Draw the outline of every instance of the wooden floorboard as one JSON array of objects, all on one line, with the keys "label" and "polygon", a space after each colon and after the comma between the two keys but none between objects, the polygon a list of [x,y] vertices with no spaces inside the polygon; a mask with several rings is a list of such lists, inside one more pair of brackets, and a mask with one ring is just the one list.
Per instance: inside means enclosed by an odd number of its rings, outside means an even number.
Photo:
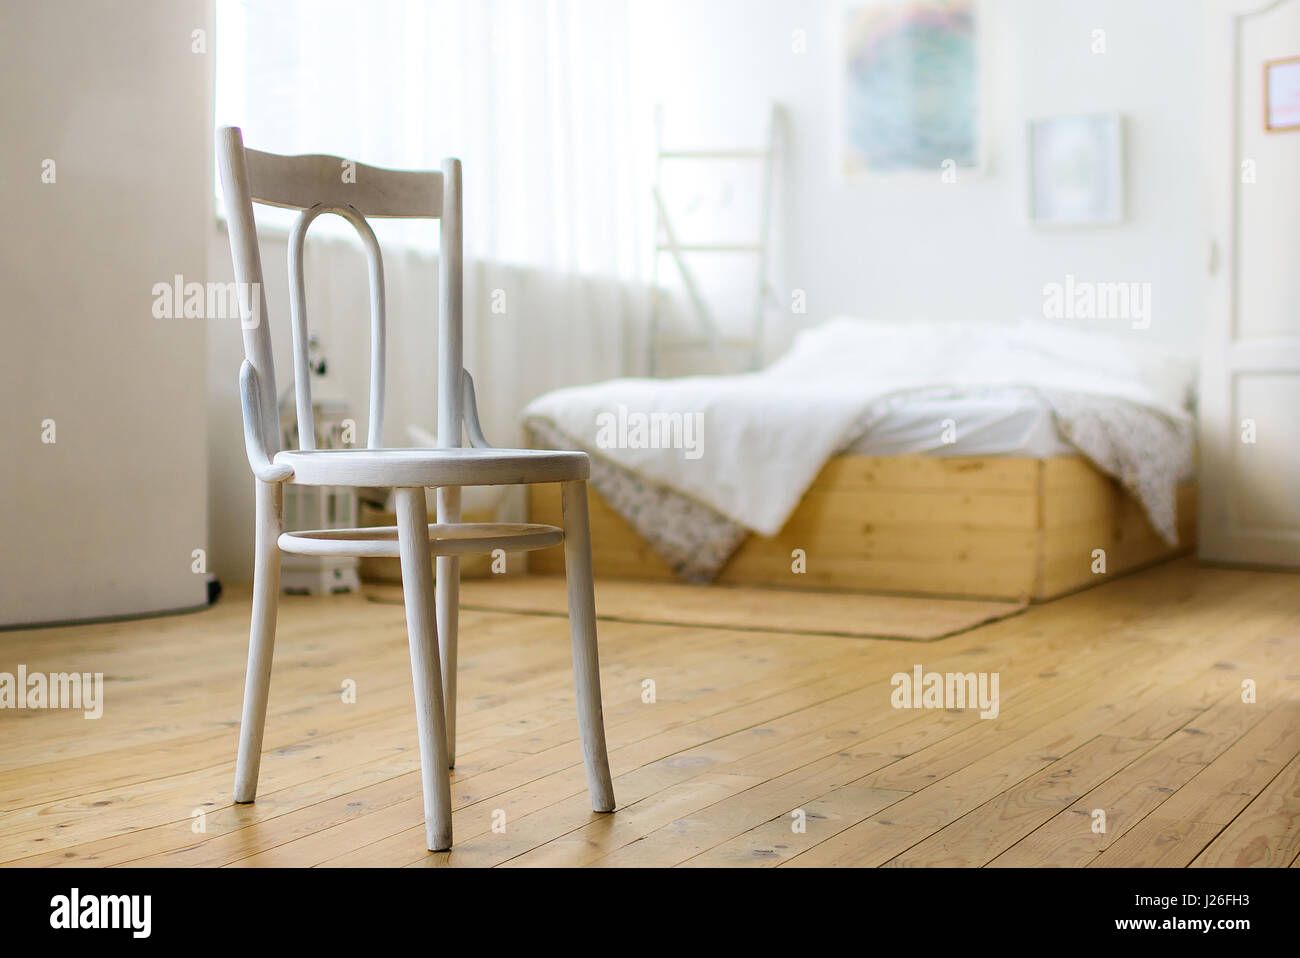
[{"label": "wooden floorboard", "polygon": [[[441,855],[425,851],[411,685],[402,608],[354,596],[284,597],[257,801],[237,807],[231,800],[249,606],[247,589],[236,588],[206,612],[161,619],[0,634],[0,672],[103,672],[105,705],[99,720],[69,710],[0,710],[0,864],[23,866],[738,866],[1293,866],[1300,857],[1300,579],[1284,573],[1203,568],[1181,559],[926,645],[844,637],[608,621],[599,624],[605,713],[618,810],[610,816],[590,812],[577,734],[566,623],[562,618],[488,611],[463,612],[458,757],[452,785],[456,847]],[[894,709],[890,677],[919,664],[928,672],[999,673],[999,715],[983,720],[974,709]],[[343,701],[346,680],[356,684],[356,703]],[[1253,683],[1256,701],[1242,701],[1245,680]]]}]

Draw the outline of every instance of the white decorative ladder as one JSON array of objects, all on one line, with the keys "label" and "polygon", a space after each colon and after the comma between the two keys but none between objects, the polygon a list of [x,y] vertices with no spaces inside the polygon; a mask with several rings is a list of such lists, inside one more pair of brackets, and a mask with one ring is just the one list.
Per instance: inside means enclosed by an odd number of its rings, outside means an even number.
[{"label": "white decorative ladder", "polygon": [[[733,372],[729,350],[748,350],[748,369],[757,369],[761,366],[765,310],[773,295],[768,279],[773,167],[778,108],[774,103],[768,111],[765,147],[757,149],[667,149],[664,145],[664,109],[662,103],[655,107],[655,180],[653,191],[655,210],[655,244],[652,269],[652,286],[647,365],[650,376],[660,375],[660,351],[706,348],[714,355],[722,371]],[[754,161],[761,164],[758,237],[752,242],[711,242],[695,239],[684,243],[678,236],[664,199],[663,166],[665,162],[690,161],[731,161]],[[713,311],[702,293],[687,255],[696,253],[757,256],[757,279],[752,331],[749,337],[723,339]],[[677,267],[699,331],[699,336],[667,338],[662,333],[662,311],[661,258],[667,254]]]}]

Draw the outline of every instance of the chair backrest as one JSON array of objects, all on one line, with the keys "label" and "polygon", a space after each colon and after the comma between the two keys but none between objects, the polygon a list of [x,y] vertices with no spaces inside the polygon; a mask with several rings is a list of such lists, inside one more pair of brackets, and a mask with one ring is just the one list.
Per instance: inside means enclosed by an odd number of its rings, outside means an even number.
[{"label": "chair backrest", "polygon": [[458,159],[444,159],[442,171],[401,171],[377,168],[327,155],[282,156],[245,148],[239,127],[222,127],[218,132],[219,160],[236,281],[245,313],[243,331],[246,366],[251,366],[256,388],[256,416],[245,421],[246,442],[270,459],[278,451],[279,419],[269,324],[252,203],[300,210],[289,240],[289,283],[293,341],[295,397],[300,449],[316,448],[309,371],[303,249],[307,228],[322,213],[334,213],[348,220],[361,236],[369,263],[371,314],[370,414],[366,446],[377,449],[382,444],[385,379],[385,305],[382,257],[368,218],[435,218],[440,220],[438,346],[438,446],[461,446],[463,365],[461,165]]}]

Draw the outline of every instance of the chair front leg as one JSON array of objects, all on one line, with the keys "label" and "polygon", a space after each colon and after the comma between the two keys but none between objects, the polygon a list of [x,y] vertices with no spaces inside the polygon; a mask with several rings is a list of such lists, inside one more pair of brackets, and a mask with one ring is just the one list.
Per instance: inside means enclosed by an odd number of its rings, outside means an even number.
[{"label": "chair front leg", "polygon": [[[454,768],[456,752],[456,721],[460,560],[459,556],[438,556],[436,562],[436,595],[437,625],[442,671],[442,682],[449,767]],[[461,519],[461,487],[444,487],[437,490],[437,514],[439,523],[458,523]]]},{"label": "chair front leg", "polygon": [[434,600],[433,564],[429,544],[428,519],[424,488],[401,488],[396,490],[397,522],[404,597],[415,697],[418,739],[420,751],[427,848],[433,851],[450,849],[452,842],[450,779]]},{"label": "chair front leg", "polygon": [[237,759],[234,798],[237,803],[252,803],[256,796],[275,638],[280,583],[281,561],[278,539],[282,526],[283,504],[283,483],[256,480],[256,501],[255,564],[250,639]]},{"label": "chair front leg", "polygon": [[615,804],[605,738],[599,672],[593,578],[586,480],[573,480],[562,484],[562,510],[564,531],[566,580],[568,593],[572,654],[581,741],[592,808],[599,812],[613,812]]}]

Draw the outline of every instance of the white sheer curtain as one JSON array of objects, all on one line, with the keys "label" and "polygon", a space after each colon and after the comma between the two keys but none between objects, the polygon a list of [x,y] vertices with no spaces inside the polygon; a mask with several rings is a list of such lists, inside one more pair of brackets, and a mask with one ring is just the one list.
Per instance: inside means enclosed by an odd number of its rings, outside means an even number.
[{"label": "white sheer curtain", "polygon": [[[648,189],[649,119],[630,103],[628,10],[621,0],[218,0],[217,121],[242,127],[247,145],[277,153],[334,153],[384,167],[436,168],[446,155],[464,161],[467,365],[478,382],[488,438],[501,445],[519,442],[518,414],[529,399],[549,388],[621,375],[637,362],[648,293],[643,280],[650,225],[643,208]],[[386,441],[404,445],[407,423],[433,428],[435,391],[436,225],[426,222],[376,222],[383,247],[390,306],[390,397]],[[367,324],[365,275],[352,240],[322,221],[314,229],[307,260],[309,316],[328,360],[333,385],[357,404],[364,404]],[[264,250],[264,270],[284,269],[278,243]],[[271,302],[272,323],[287,323],[286,306]],[[259,208],[259,223],[286,222]]]}]

